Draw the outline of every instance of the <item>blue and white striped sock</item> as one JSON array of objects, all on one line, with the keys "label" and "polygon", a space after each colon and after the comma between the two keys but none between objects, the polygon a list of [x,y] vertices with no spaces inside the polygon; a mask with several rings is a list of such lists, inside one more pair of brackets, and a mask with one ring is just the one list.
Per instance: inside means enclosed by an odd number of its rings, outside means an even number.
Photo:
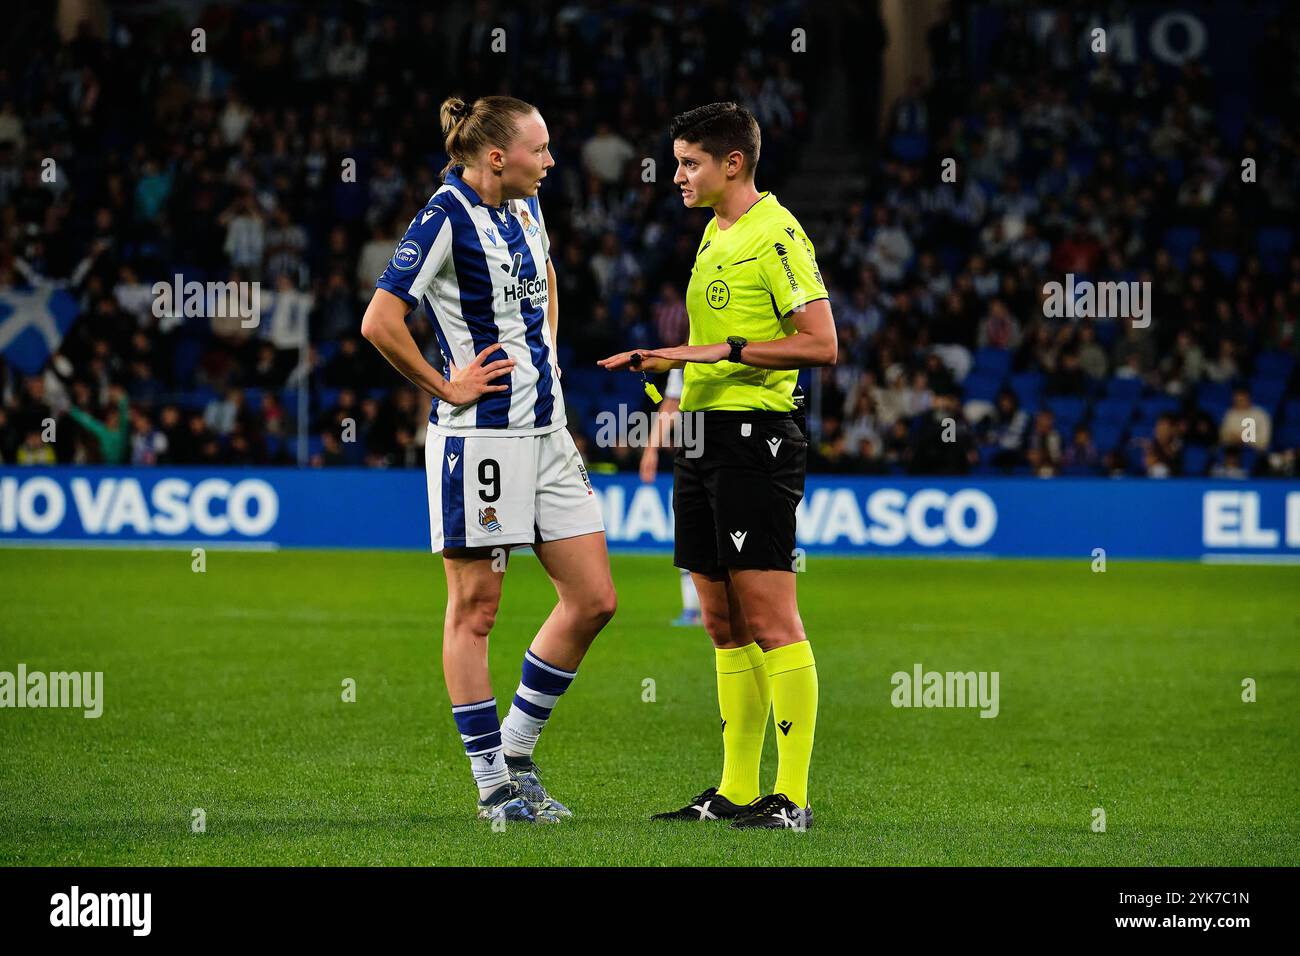
[{"label": "blue and white striped sock", "polygon": [[500,728],[506,754],[510,757],[531,757],[539,736],[560,696],[566,691],[576,676],[576,672],[566,671],[543,661],[529,650],[525,655],[522,667],[522,677],[509,711]]},{"label": "blue and white striped sock", "polygon": [[510,780],[503,753],[501,730],[495,698],[490,698],[486,700],[452,707],[452,713],[463,742],[479,792],[480,799],[484,799]]}]

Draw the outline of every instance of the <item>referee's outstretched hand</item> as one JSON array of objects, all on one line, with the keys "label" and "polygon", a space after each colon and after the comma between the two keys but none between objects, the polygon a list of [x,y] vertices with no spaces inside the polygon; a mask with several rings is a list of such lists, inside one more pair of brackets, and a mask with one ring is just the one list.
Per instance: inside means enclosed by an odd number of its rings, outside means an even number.
[{"label": "referee's outstretched hand", "polygon": [[[657,357],[652,350],[641,349],[623,352],[597,361],[599,366],[612,371],[623,370],[658,373],[670,370],[674,364],[671,360]],[[637,356],[639,361],[633,362],[633,356]]]},{"label": "referee's outstretched hand", "polygon": [[442,399],[455,406],[467,405],[479,400],[485,393],[506,391],[509,386],[505,384],[495,385],[490,383],[504,375],[508,375],[515,366],[515,360],[507,358],[484,364],[489,355],[501,349],[499,343],[489,346],[481,351],[470,365],[463,371],[453,364],[450,366],[451,376],[448,380],[448,386]]}]

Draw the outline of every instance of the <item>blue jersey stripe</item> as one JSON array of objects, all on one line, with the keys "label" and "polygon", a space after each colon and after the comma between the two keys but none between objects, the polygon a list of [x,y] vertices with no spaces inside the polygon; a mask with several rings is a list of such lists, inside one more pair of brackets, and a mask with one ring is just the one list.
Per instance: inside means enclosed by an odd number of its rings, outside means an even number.
[{"label": "blue jersey stripe", "polygon": [[[493,286],[487,260],[472,217],[458,201],[448,206],[453,228],[452,256],[457,278],[462,316],[470,332],[476,354],[499,340],[500,331],[495,320]],[[481,428],[508,428],[514,376],[508,375],[494,380],[492,384],[506,384],[506,391],[485,393],[475,405],[475,426]],[[498,349],[486,358],[488,362],[509,358],[504,349]]]},{"label": "blue jersey stripe", "polygon": [[[542,323],[546,321],[545,312],[533,304],[529,298],[520,297],[520,314],[525,327],[525,339],[529,347],[532,363],[538,374],[536,399],[534,405],[534,427],[541,427],[551,424],[554,405],[549,347],[545,343],[542,331]],[[519,280],[524,281],[538,278],[538,269],[532,252],[517,221],[512,217],[512,228],[507,232],[503,230],[502,235],[507,241],[512,260],[516,255],[520,257]],[[555,290],[547,290],[553,295]]]},{"label": "blue jersey stripe", "polygon": [[[442,510],[444,546],[465,547],[464,471],[465,467],[464,450],[465,437],[450,437],[445,438],[442,481]],[[454,467],[450,460],[453,456],[457,458]],[[459,468],[459,478],[455,470]]]}]

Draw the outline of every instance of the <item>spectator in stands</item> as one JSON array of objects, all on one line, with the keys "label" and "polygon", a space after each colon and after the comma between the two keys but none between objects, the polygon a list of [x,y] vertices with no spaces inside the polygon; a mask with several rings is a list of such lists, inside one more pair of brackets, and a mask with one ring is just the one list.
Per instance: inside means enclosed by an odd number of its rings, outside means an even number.
[{"label": "spectator in stands", "polygon": [[217,435],[222,436],[229,435],[234,429],[244,410],[244,397],[242,389],[233,387],[226,390],[225,395],[209,402],[204,412],[204,422],[207,428]]},{"label": "spectator in stands", "polygon": [[75,405],[68,409],[69,416],[95,438],[100,461],[104,464],[117,465],[125,462],[130,451],[129,442],[129,406],[126,391],[119,386],[113,386],[110,390],[110,399],[116,403],[109,409],[104,423]]},{"label": "spectator in stands", "polygon": [[1034,417],[1034,424],[1025,442],[1025,461],[1033,473],[1041,477],[1050,477],[1058,473],[1062,457],[1062,441],[1059,433],[1055,427],[1055,417],[1051,409],[1040,409]]},{"label": "spectator in stands", "polygon": [[1156,419],[1151,438],[1141,440],[1145,473],[1150,477],[1165,478],[1180,474],[1181,468],[1183,441],[1175,425],[1174,416],[1167,414],[1162,414]]},{"label": "spectator in stands", "polygon": [[22,444],[17,450],[15,457],[15,463],[20,466],[51,466],[56,464],[56,456],[51,445],[42,441],[40,432],[33,430],[28,432]]},{"label": "spectator in stands", "polygon": [[1272,443],[1272,418],[1268,411],[1252,402],[1250,390],[1242,385],[1233,390],[1232,406],[1226,411],[1220,424],[1219,437],[1221,443],[1226,449],[1246,445],[1261,452],[1268,450]]},{"label": "spectator in stands", "polygon": [[1062,454],[1061,464],[1063,472],[1083,475],[1097,473],[1102,463],[1101,458],[1092,437],[1091,431],[1086,425],[1080,424],[1074,428],[1072,441]]},{"label": "spectator in stands", "polygon": [[1027,413],[1020,406],[1019,399],[1013,390],[1004,388],[997,395],[993,413],[983,423],[985,444],[995,449],[992,459],[993,466],[1005,469],[1011,468],[1021,461],[1029,420]]},{"label": "spectator in stands", "polygon": [[945,390],[934,393],[932,406],[920,426],[910,463],[910,470],[916,474],[965,475],[978,462],[979,456],[973,433],[961,414],[957,394]]},{"label": "spectator in stands", "polygon": [[636,150],[628,141],[613,131],[609,123],[602,121],[597,126],[596,133],[583,144],[581,154],[584,169],[605,185],[613,185],[622,181],[624,165],[636,155]]}]

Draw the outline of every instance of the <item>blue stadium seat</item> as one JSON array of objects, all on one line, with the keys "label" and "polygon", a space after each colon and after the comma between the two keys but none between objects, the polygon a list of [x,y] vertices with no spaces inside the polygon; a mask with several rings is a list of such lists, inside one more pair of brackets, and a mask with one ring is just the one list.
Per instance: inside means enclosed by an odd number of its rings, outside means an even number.
[{"label": "blue stadium seat", "polygon": [[1282,421],[1289,424],[1300,424],[1300,398],[1290,398],[1285,401],[1282,410]]},{"label": "blue stadium seat", "polygon": [[1257,247],[1263,268],[1268,272],[1274,274],[1282,272],[1294,243],[1294,231],[1288,227],[1265,227],[1258,230]]},{"label": "blue stadium seat", "polygon": [[1106,394],[1108,398],[1117,399],[1126,399],[1136,404],[1142,390],[1142,384],[1139,379],[1114,377],[1109,380],[1106,387]]},{"label": "blue stadium seat", "polygon": [[1209,465],[1210,450],[1204,446],[1194,445],[1186,445],[1182,457],[1182,470],[1184,475],[1196,477],[1203,476],[1207,473]]},{"label": "blue stadium seat", "polygon": [[1199,383],[1196,390],[1196,401],[1202,408],[1208,402],[1217,404],[1221,402],[1226,403],[1231,402],[1231,387],[1226,383],[1206,380]]},{"label": "blue stadium seat", "polygon": [[1135,401],[1127,398],[1106,398],[1095,403],[1093,407],[1093,422],[1112,424],[1122,426],[1131,420],[1135,406]]},{"label": "blue stadium seat", "polygon": [[330,340],[317,343],[316,348],[321,365],[327,364],[338,352],[340,347],[337,341]]},{"label": "blue stadium seat", "polygon": [[255,414],[260,414],[263,402],[263,389],[259,388],[248,387],[243,389],[245,404],[248,410]]},{"label": "blue stadium seat", "polygon": [[1223,418],[1230,406],[1230,401],[1220,401],[1216,399],[1211,399],[1199,403],[1199,407],[1211,420],[1217,429]]},{"label": "blue stadium seat", "polygon": [[1164,232],[1163,245],[1179,269],[1186,269],[1191,251],[1200,242],[1201,232],[1197,227],[1171,227]]},{"label": "blue stadium seat", "polygon": [[1154,431],[1154,419],[1143,418],[1130,424],[1128,428],[1130,440],[1135,439],[1149,439]]},{"label": "blue stadium seat", "polygon": [[195,409],[201,412],[205,410],[208,405],[217,398],[217,393],[215,389],[204,386],[195,389],[190,392],[187,402],[188,407]]},{"label": "blue stadium seat", "polygon": [[1273,450],[1300,449],[1300,420],[1291,420],[1283,423],[1281,427],[1275,431],[1273,439]]},{"label": "blue stadium seat", "polygon": [[1092,428],[1093,441],[1099,453],[1103,455],[1112,451],[1119,445],[1123,437],[1124,430],[1122,426],[1111,422],[1097,422]]},{"label": "blue stadium seat", "polygon": [[1240,256],[1230,250],[1214,250],[1209,255],[1210,260],[1222,275],[1230,280],[1235,279],[1240,266]]},{"label": "blue stadium seat", "polygon": [[1289,378],[1295,366],[1295,358],[1288,353],[1279,351],[1267,351],[1261,353],[1256,357],[1255,366],[1255,374],[1260,377],[1281,379],[1285,380]]},{"label": "blue stadium seat", "polygon": [[929,151],[929,140],[924,134],[897,134],[890,141],[890,151],[899,160],[909,163],[918,163],[924,160]]},{"label": "blue stadium seat", "polygon": [[1162,414],[1177,414],[1181,406],[1181,401],[1177,397],[1168,395],[1155,395],[1143,399],[1139,402],[1142,417],[1154,420]]},{"label": "blue stadium seat", "polygon": [[203,341],[198,337],[191,335],[184,335],[179,339],[174,356],[174,369],[177,382],[188,382],[193,380],[194,373],[201,358],[203,350]]},{"label": "blue stadium seat", "polygon": [[1012,375],[1010,382],[1011,388],[1016,394],[1023,408],[1027,411],[1035,411],[1039,408],[1044,380],[1044,376],[1038,372],[1024,372]]},{"label": "blue stadium seat", "polygon": [[1067,422],[1070,429],[1084,418],[1087,409],[1086,400],[1080,397],[1072,396],[1052,396],[1047,398],[1046,405],[1053,413],[1063,436],[1067,435]]},{"label": "blue stadium seat", "polygon": [[1286,381],[1282,379],[1268,378],[1261,378],[1257,376],[1249,384],[1252,401],[1271,413],[1276,411],[1286,389]]},{"label": "blue stadium seat", "polygon": [[1010,370],[1011,360],[1011,353],[1005,349],[989,347],[979,348],[975,354],[974,369],[976,373],[995,373],[1001,378],[1006,376]]},{"label": "blue stadium seat", "polygon": [[978,370],[971,374],[963,381],[962,387],[965,400],[995,401],[1003,381],[1003,376],[998,374],[989,374]]},{"label": "blue stadium seat", "polygon": [[1098,319],[1093,324],[1099,345],[1104,349],[1108,351],[1112,350],[1120,335],[1120,323],[1112,319]]},{"label": "blue stadium seat", "polygon": [[1145,456],[1145,448],[1141,445],[1137,443],[1131,443],[1124,454],[1128,472],[1137,475],[1142,475],[1146,473]]},{"label": "blue stadium seat", "polygon": [[316,408],[322,411],[328,411],[332,409],[337,405],[341,389],[335,388],[321,388],[316,397]]}]

